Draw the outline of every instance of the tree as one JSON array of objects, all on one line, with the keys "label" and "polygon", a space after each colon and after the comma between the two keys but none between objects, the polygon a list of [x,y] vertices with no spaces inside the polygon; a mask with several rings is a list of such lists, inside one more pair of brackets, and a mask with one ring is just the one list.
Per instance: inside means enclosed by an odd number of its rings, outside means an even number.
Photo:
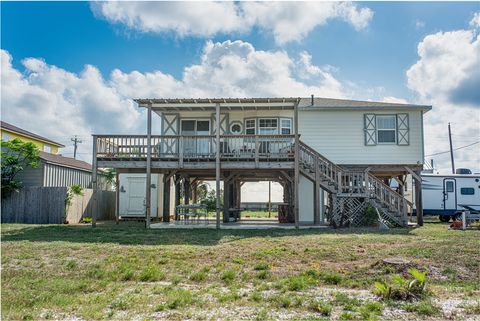
[{"label": "tree", "polygon": [[22,188],[22,183],[16,179],[17,174],[24,170],[25,168],[30,167],[34,168],[38,167],[40,159],[39,156],[39,151],[36,145],[30,142],[24,142],[19,139],[15,139],[11,141],[1,141],[1,196],[4,197],[14,191],[16,191]]},{"label": "tree", "polygon": [[101,174],[105,179],[107,187],[108,189],[108,186],[115,187],[116,185],[116,169],[112,168],[108,168]]}]

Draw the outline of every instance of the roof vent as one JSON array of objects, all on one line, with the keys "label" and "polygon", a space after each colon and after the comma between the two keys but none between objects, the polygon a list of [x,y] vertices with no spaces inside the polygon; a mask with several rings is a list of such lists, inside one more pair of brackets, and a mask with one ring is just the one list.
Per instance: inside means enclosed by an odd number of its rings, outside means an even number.
[{"label": "roof vent", "polygon": [[311,98],[311,106],[315,105],[314,104],[314,96],[312,93]]}]

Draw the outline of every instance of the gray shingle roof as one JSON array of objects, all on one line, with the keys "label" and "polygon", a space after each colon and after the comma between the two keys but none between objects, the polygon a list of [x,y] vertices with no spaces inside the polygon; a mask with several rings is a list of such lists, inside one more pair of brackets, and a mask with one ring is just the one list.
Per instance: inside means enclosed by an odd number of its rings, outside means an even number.
[{"label": "gray shingle roof", "polygon": [[432,106],[422,105],[406,104],[368,101],[350,100],[344,99],[322,98],[314,98],[314,104],[312,107],[311,101],[311,97],[307,98],[301,98],[300,100],[299,107],[307,109],[309,108],[330,108],[334,109],[339,108],[383,108],[387,109],[396,108],[404,108],[408,107],[420,109],[430,110]]},{"label": "gray shingle roof", "polygon": [[40,159],[41,159],[46,162],[69,167],[90,171],[92,170],[92,166],[88,163],[83,161],[68,157],[60,156],[62,155],[57,155],[40,151],[39,153]]}]

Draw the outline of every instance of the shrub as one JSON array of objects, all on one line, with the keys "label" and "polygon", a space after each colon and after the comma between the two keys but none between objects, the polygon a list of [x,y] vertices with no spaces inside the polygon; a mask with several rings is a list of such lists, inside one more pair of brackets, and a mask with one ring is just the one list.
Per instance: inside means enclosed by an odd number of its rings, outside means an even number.
[{"label": "shrub", "polygon": [[195,282],[201,282],[205,280],[207,276],[207,273],[203,270],[195,273],[190,276],[190,280],[194,281]]},{"label": "shrub", "polygon": [[229,284],[233,282],[235,280],[236,276],[236,275],[235,271],[231,270],[225,270],[222,275],[222,279],[225,283]]},{"label": "shrub", "polygon": [[145,282],[152,282],[161,280],[165,279],[165,274],[159,270],[156,266],[152,265],[151,265],[149,266],[148,266],[141,272],[139,277],[140,281]]},{"label": "shrub", "polygon": [[270,265],[268,263],[264,262],[260,262],[255,265],[254,270],[261,271],[268,270],[270,269]]},{"label": "shrub", "polygon": [[310,309],[314,311],[319,313],[324,316],[330,316],[331,313],[333,309],[333,307],[330,303],[323,301],[317,300],[310,303]]},{"label": "shrub", "polygon": [[377,318],[377,316],[378,316],[382,315],[384,307],[383,306],[380,302],[372,301],[368,302],[362,306],[361,306],[359,311],[362,318],[362,320],[373,320]]},{"label": "shrub", "polygon": [[409,302],[404,304],[403,307],[406,311],[410,312],[414,312],[420,315],[427,316],[433,316],[438,314],[439,312],[438,308],[431,303],[433,302],[427,301],[421,301],[417,302]]},{"label": "shrub", "polygon": [[68,262],[67,260],[66,267],[66,268],[71,270],[76,268],[78,265],[76,261],[74,260],[69,260]]},{"label": "shrub", "polygon": [[340,284],[342,282],[343,278],[339,273],[332,271],[325,271],[320,274],[320,278],[327,284],[336,285]]},{"label": "shrub", "polygon": [[372,226],[376,226],[376,225],[378,221],[378,215],[375,208],[372,206],[368,206],[364,211],[361,222],[360,223],[361,226],[371,227]]},{"label": "shrub", "polygon": [[193,302],[193,297],[192,293],[188,290],[182,289],[176,289],[167,293],[167,301],[166,306],[170,309],[176,309],[187,306]]},{"label": "shrub", "polygon": [[306,288],[307,286],[307,281],[305,277],[303,276],[295,276],[287,279],[286,283],[288,290],[293,291],[300,291]]},{"label": "shrub", "polygon": [[412,268],[408,270],[409,274],[412,278],[410,279],[406,279],[401,276],[397,275],[392,277],[389,283],[385,282],[375,282],[374,286],[375,288],[375,293],[383,299],[409,300],[410,299],[421,299],[427,296],[426,285],[426,273],[417,270]]},{"label": "shrub", "polygon": [[257,278],[260,279],[264,280],[269,278],[270,276],[270,275],[269,271],[263,270],[259,272],[256,275]]}]

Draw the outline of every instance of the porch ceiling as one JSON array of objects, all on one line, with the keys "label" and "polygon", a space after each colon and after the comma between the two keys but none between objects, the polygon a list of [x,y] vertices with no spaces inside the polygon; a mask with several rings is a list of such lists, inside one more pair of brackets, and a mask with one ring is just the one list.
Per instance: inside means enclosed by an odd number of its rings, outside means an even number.
[{"label": "porch ceiling", "polygon": [[293,110],[295,106],[299,101],[299,98],[215,98],[213,99],[134,99],[134,101],[138,103],[139,107],[147,107],[151,105],[153,111],[159,112],[182,111],[215,111],[216,104],[219,104],[221,109],[232,110]]}]

